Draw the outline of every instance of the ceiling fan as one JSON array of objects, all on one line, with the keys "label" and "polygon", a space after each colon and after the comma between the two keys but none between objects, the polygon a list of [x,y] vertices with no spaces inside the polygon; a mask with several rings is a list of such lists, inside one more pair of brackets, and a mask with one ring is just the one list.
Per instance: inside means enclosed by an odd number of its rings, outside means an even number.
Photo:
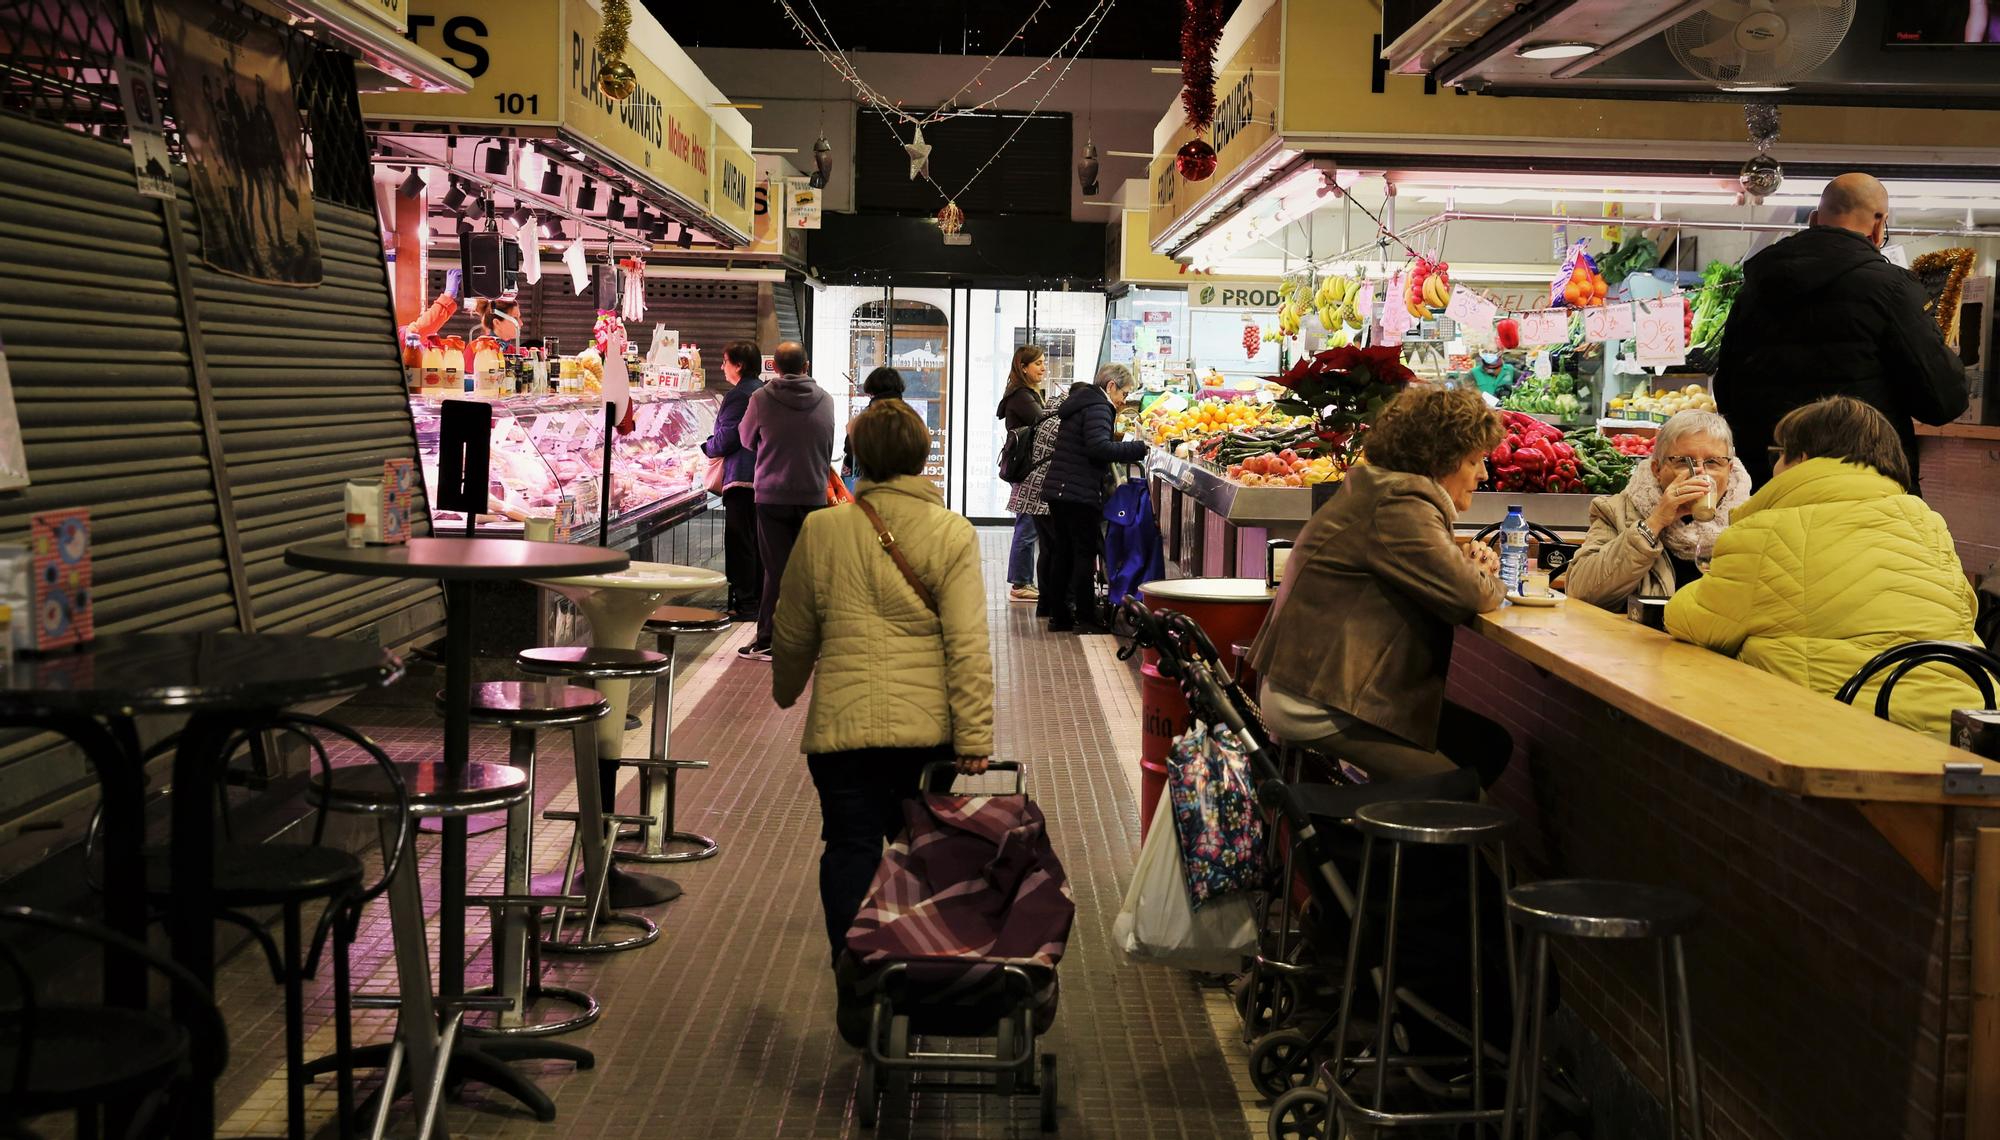
[{"label": "ceiling fan", "polygon": [[1671,26],[1666,33],[1668,48],[1685,69],[1697,77],[1726,87],[1763,87],[1787,85],[1812,73],[1833,55],[1851,27],[1856,13],[1856,0],[1716,0],[1700,12]]}]

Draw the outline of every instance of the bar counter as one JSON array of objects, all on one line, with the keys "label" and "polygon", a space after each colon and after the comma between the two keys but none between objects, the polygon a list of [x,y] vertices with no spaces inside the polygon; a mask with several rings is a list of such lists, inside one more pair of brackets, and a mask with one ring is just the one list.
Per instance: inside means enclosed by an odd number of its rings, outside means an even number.
[{"label": "bar counter", "polygon": [[[2000,800],[1945,793],[1944,764],[1969,761],[1998,776],[2000,766],[1893,724],[1748,666],[1573,600],[1553,608],[1505,607],[1458,632],[1450,680],[1452,698],[1503,723],[1514,736],[1515,761],[1494,796],[1524,817],[1523,860],[1530,877],[1593,876],[1679,885],[1704,901],[1705,914],[1688,947],[1707,1137],[1769,1140],[2000,1137],[2000,975]],[[1558,1057],[1592,1089],[1596,1136],[1663,1136],[1657,995],[1650,956],[1622,946],[1558,944],[1562,975]]]}]

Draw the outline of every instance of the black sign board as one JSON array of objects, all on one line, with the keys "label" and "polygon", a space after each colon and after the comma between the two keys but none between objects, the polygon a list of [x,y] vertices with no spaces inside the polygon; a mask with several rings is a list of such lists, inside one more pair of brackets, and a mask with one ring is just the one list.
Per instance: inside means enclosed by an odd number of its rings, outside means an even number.
[{"label": "black sign board", "polygon": [[469,534],[477,517],[486,512],[489,504],[489,469],[491,442],[492,406],[482,401],[445,400],[441,406],[439,481],[437,503],[438,509],[464,512]]}]

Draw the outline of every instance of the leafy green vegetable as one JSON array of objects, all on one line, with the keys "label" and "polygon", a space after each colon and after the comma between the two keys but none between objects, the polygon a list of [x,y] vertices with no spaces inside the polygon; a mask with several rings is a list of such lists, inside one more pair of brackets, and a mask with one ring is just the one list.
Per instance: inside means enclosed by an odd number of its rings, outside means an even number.
[{"label": "leafy green vegetable", "polygon": [[1645,272],[1657,267],[1660,261],[1660,251],[1652,240],[1636,232],[1629,235],[1616,247],[1598,260],[1598,268],[1608,287],[1615,288],[1633,274]]},{"label": "leafy green vegetable", "polygon": [[1703,271],[1703,290],[1695,302],[1691,348],[1709,348],[1718,346],[1734,301],[1743,283],[1742,266],[1716,261],[1710,263]]}]

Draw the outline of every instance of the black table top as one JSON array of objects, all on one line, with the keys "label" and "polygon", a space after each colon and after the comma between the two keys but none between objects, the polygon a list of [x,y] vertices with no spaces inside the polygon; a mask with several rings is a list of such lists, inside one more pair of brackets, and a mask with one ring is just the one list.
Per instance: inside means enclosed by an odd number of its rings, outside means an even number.
[{"label": "black table top", "polygon": [[350,547],[340,540],[302,544],[286,549],[286,564],[300,568],[364,576],[466,581],[483,580],[496,581],[588,575],[625,570],[631,562],[627,554],[601,547],[507,539],[480,539],[414,538],[407,545]]},{"label": "black table top", "polygon": [[36,713],[117,714],[146,712],[278,709],[299,702],[338,696],[389,683],[401,676],[402,662],[381,648],[356,641],[282,634],[207,633],[106,635],[81,649],[44,656],[17,656],[10,669],[0,673],[0,713],[32,715]]}]

